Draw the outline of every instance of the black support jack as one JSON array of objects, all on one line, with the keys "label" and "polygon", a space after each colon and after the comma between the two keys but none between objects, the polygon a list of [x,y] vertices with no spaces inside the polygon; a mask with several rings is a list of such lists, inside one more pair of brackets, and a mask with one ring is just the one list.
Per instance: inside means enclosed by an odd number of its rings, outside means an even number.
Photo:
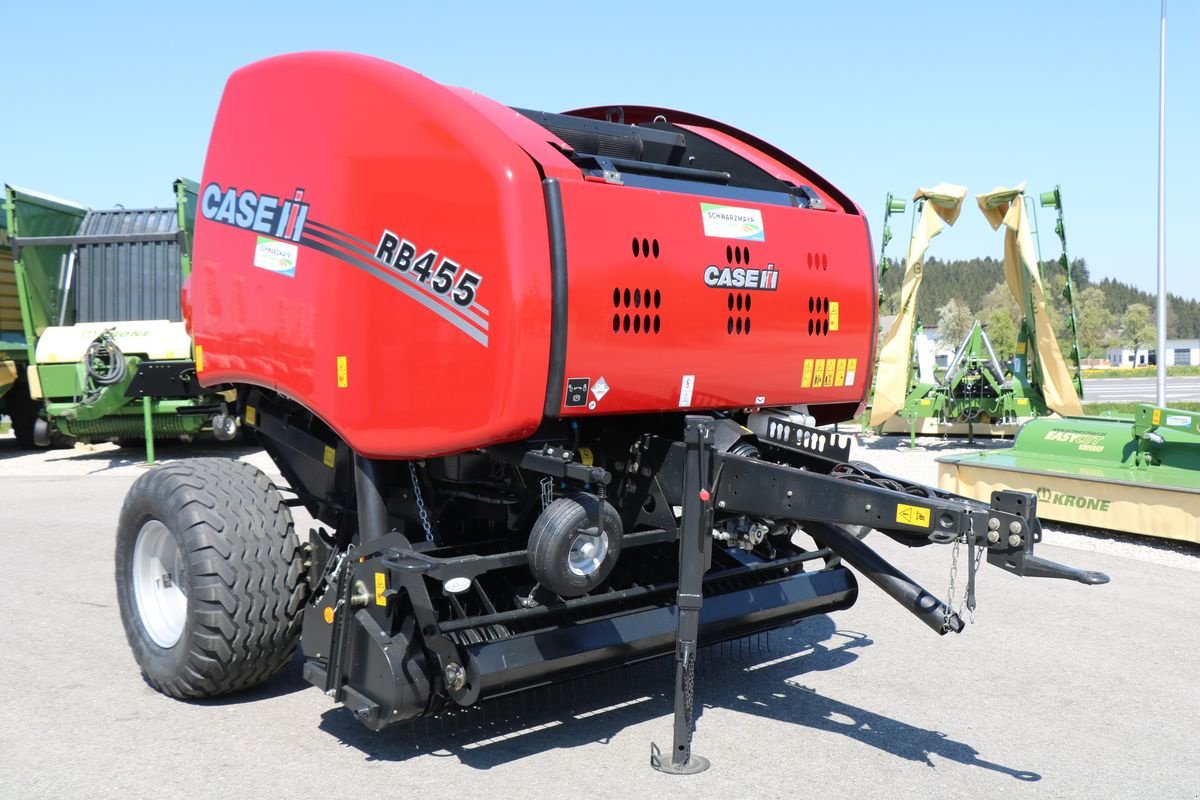
[{"label": "black support jack", "polygon": [[666,759],[658,746],[652,743],[651,766],[658,771],[671,774],[696,774],[711,766],[707,759],[693,753],[691,748],[694,723],[695,672],[700,612],[703,602],[703,577],[712,562],[712,541],[711,534],[712,503],[711,470],[713,449],[711,423],[699,418],[689,418],[686,423],[679,575],[677,598],[676,672],[672,750]]}]

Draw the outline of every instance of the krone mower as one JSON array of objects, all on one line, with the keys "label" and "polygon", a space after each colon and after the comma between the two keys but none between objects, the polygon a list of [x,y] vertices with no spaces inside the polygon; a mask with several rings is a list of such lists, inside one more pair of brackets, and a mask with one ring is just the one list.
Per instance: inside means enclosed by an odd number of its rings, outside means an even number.
[{"label": "krone mower", "polygon": [[[184,298],[200,383],[215,390],[237,389],[238,409],[287,480],[287,494],[245,463],[202,458],[154,469],[135,481],[121,512],[115,558],[119,600],[128,640],[149,683],[171,697],[209,697],[255,686],[282,668],[300,640],[304,677],[372,729],[598,670],[673,653],[677,662],[674,744],[652,762],[669,773],[698,771],[706,762],[690,752],[696,646],[768,630],[854,604],[858,574],[869,578],[939,634],[963,629],[963,619],[858,539],[870,527],[909,545],[958,542],[1009,572],[1103,583],[1107,577],[1054,564],[1032,554],[1040,534],[1035,495],[1007,491],[979,503],[848,463],[848,442],[817,427],[861,413],[875,341],[877,290],[868,225],[860,209],[835,186],[791,155],[719,121],[657,107],[613,106],[554,113],[512,108],[370,57],[322,53],[281,56],[241,69],[230,78],[216,118],[199,195],[194,267]],[[303,544],[294,531],[290,505],[303,505],[318,522]]]}]

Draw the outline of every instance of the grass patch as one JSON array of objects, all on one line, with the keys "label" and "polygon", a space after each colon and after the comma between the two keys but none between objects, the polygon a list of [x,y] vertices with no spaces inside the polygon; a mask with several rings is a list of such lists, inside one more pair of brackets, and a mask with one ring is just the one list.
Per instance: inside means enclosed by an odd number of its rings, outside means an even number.
[{"label": "grass patch", "polygon": [[[1157,374],[1157,366],[1149,366],[1145,367],[1106,369],[1082,369],[1082,377],[1087,379],[1106,378],[1155,378]],[[1200,366],[1169,366],[1166,371],[1168,377],[1183,376],[1193,376],[1200,375]]]},{"label": "grass patch", "polygon": [[[1084,415],[1095,416],[1107,413],[1132,415],[1140,403],[1133,401],[1126,402],[1106,402],[1084,403],[1083,407]],[[1170,408],[1182,411],[1200,412],[1200,402],[1188,401],[1179,401],[1167,405]]]}]

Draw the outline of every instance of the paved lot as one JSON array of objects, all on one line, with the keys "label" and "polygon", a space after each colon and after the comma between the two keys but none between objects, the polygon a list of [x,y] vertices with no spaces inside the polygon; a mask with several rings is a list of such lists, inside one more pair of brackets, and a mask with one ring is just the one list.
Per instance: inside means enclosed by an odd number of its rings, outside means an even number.
[{"label": "paved lot", "polygon": [[[1156,378],[1111,378],[1109,379],[1084,379],[1083,384],[1083,398],[1085,402],[1118,402],[1133,401],[1154,403],[1156,396]],[[1200,396],[1200,376],[1178,376],[1166,378],[1166,395],[1167,403],[1183,401],[1196,401]]]},{"label": "paved lot", "polygon": [[[855,608],[772,634],[769,646],[707,651],[698,680],[702,709],[695,750],[714,761],[710,772],[686,778],[659,775],[648,768],[649,742],[670,740],[669,670],[654,664],[468,715],[463,720],[369,733],[300,679],[298,663],[257,692],[216,702],[179,703],[146,687],[124,643],[113,587],[113,531],[123,494],[142,468],[129,450],[16,454],[10,440],[0,439],[0,481],[5,505],[0,537],[9,566],[0,594],[6,612],[0,630],[1,674],[9,697],[0,711],[0,797],[378,797],[434,793],[466,798],[718,797],[1005,798],[1200,798],[1200,755],[1194,745],[1200,710],[1196,665],[1200,657],[1200,554],[1195,548],[1157,548],[1125,540],[1064,533],[1043,553],[1051,558],[1109,572],[1114,580],[1104,587],[1019,579],[984,567],[978,621],[961,636],[939,638],[865,582]],[[869,541],[938,594],[945,593],[950,554],[944,547],[908,551],[874,534]],[[949,446],[933,440],[916,453],[896,449],[897,438],[868,441],[865,454],[887,468],[932,475],[932,457]]]}]

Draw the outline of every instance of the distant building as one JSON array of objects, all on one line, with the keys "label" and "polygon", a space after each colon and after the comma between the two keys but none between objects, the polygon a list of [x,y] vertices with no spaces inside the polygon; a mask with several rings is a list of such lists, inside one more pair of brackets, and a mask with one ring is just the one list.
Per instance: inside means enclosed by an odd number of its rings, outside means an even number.
[{"label": "distant building", "polygon": [[[1166,339],[1166,366],[1200,365],[1200,339]],[[1112,347],[1107,349],[1107,357],[1110,364],[1115,367],[1125,367],[1146,366],[1156,362],[1154,350],[1144,347],[1135,352],[1132,348]]]}]

